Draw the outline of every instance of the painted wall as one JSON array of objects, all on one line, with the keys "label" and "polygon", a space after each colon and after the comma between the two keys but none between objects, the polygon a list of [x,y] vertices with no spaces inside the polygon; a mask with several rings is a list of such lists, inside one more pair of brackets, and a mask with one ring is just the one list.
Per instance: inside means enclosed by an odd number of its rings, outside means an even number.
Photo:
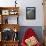
[{"label": "painted wall", "polygon": [[[19,24],[22,26],[43,26],[43,9],[42,2],[44,1],[40,0],[23,0],[25,1],[21,0],[17,0],[17,2],[18,4],[16,5],[20,7],[19,14],[20,15],[19,20]],[[26,20],[26,7],[36,7],[36,19],[34,20]],[[0,6],[4,7],[5,5],[5,7],[9,6],[7,7],[11,6],[15,6],[15,5],[14,1],[16,0],[8,0],[10,1],[6,0],[0,0]],[[10,18],[12,18],[11,16]],[[10,20],[10,19],[9,18],[9,20]],[[14,21],[13,20],[13,22],[14,22]]]},{"label": "painted wall", "polygon": [[[20,14],[19,19],[19,24],[22,26],[35,26],[37,27],[31,27],[34,28],[34,29],[36,32],[40,40],[41,39],[40,41],[42,42],[42,40],[43,36],[42,38],[43,34],[42,35],[43,32],[42,27],[41,28],[37,26],[42,26],[43,26],[44,23],[43,22],[44,17],[43,19],[44,15],[43,17],[43,9],[42,2],[44,1],[40,0],[17,0],[18,6],[20,7],[19,12],[19,16]],[[36,19],[34,20],[26,20],[26,7],[36,7]],[[14,1],[16,0],[0,0],[0,6],[2,7],[6,6],[5,7],[15,6],[15,5]],[[23,35],[22,31],[23,32],[26,30],[22,28],[28,28],[26,27],[21,27],[21,30],[23,30],[19,32],[22,33],[22,35],[20,34],[22,36]],[[15,22],[15,21],[11,21],[11,19],[13,17],[9,17],[9,22],[10,24],[10,20],[11,22]],[[15,20],[15,16],[14,19],[12,20]],[[19,37],[21,38],[23,37]]]},{"label": "painted wall", "polygon": [[[42,26],[43,24],[43,11],[42,0],[26,0],[22,2],[20,0],[21,4],[21,8],[19,8],[23,10],[20,11],[20,15],[21,15],[19,19],[20,21],[20,23],[23,27],[23,25],[26,26],[24,25],[29,26]],[[36,7],[36,19],[34,20],[26,20],[26,7]],[[21,21],[20,19],[21,17]],[[23,20],[23,21],[22,22],[22,20]]]}]

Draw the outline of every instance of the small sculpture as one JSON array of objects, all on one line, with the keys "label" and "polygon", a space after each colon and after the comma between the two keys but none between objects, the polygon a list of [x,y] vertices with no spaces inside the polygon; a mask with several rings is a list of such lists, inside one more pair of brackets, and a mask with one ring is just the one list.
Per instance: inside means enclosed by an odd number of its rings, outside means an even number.
[{"label": "small sculpture", "polygon": [[16,1],[18,0],[15,0],[15,8],[17,3]]},{"label": "small sculpture", "polygon": [[8,24],[8,19],[9,18],[5,19],[5,24]]}]

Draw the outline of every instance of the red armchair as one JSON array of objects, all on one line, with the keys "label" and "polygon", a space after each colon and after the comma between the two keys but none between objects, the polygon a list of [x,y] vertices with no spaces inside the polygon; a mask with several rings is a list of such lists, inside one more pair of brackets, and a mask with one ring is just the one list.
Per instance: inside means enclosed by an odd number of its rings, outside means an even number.
[{"label": "red armchair", "polygon": [[[27,30],[25,33],[24,37],[22,39],[21,46],[41,46],[40,42],[38,41],[36,37],[37,37],[36,33],[30,28],[28,29]],[[33,40],[35,41],[32,41]],[[30,43],[30,41],[31,41],[31,42]],[[29,43],[29,44],[28,45],[28,43]],[[31,43],[32,43],[32,44],[31,45]],[[34,45],[34,43],[35,43],[35,44]]]}]

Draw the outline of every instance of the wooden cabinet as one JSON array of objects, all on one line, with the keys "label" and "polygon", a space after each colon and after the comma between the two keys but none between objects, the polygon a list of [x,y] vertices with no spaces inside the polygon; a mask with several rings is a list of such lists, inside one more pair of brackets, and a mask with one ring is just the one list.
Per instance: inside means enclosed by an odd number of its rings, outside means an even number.
[{"label": "wooden cabinet", "polygon": [[18,42],[20,41],[7,41],[3,42],[0,42],[0,46],[18,46]]},{"label": "wooden cabinet", "polygon": [[[19,7],[0,7],[0,32],[1,32],[1,41],[0,41],[0,46],[18,46],[18,39],[17,40],[14,38],[15,37],[15,33],[17,33],[19,31],[20,27],[18,22],[18,18],[19,18]],[[7,40],[4,40],[2,36],[2,31],[3,33],[6,32],[6,35],[8,35],[9,38],[9,34],[7,34],[7,30],[8,32],[12,32],[13,31],[14,32],[14,36],[11,37],[10,35],[11,39],[7,41]],[[12,17],[12,18],[9,18],[9,17]],[[13,39],[15,39],[14,41]],[[13,17],[14,17],[14,18]],[[16,19],[15,18],[16,18]],[[10,20],[9,20],[10,19]],[[13,20],[12,19],[13,19]],[[12,21],[12,22],[11,21]],[[14,23],[13,22],[14,22]],[[3,34],[4,35],[4,34]],[[16,35],[17,35],[17,34]],[[5,37],[6,38],[6,37]],[[12,38],[13,38],[13,39]]]},{"label": "wooden cabinet", "polygon": [[[18,20],[19,14],[19,7],[0,7],[0,18],[1,24],[9,24],[9,22],[12,21],[14,20],[16,22],[17,25],[18,24]],[[12,18],[10,18],[8,17],[12,17]],[[13,17],[15,18],[13,19],[12,20]],[[15,19],[16,17],[16,21],[14,19]],[[13,24],[12,22],[11,24]],[[10,20],[10,21],[9,21],[9,20]]]},{"label": "wooden cabinet", "polygon": [[1,43],[3,43],[3,46],[18,46],[18,41],[6,41]]}]

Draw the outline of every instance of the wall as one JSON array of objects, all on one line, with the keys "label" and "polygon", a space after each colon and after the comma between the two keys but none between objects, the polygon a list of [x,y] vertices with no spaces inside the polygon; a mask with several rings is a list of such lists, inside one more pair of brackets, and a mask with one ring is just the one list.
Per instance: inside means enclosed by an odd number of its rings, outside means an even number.
[{"label": "wall", "polygon": [[[43,26],[43,11],[42,0],[23,0],[25,1],[21,0],[17,0],[18,6],[20,7],[19,14],[20,15],[19,20],[19,24],[22,26]],[[34,20],[26,20],[26,7],[36,7],[36,19]],[[14,1],[16,0],[8,0],[10,1],[6,0],[0,0],[0,6],[3,6],[1,7],[6,6],[15,6],[15,5]],[[10,20],[10,19],[9,18],[9,20]]]},{"label": "wall", "polygon": [[[23,9],[20,11],[20,14],[21,15],[19,19],[20,20],[20,23],[22,26],[25,26],[26,25],[26,26],[42,26],[43,25],[43,11],[42,8],[44,7],[42,6],[42,0],[25,0],[24,2],[23,0],[19,1],[21,3],[21,8],[20,9]],[[36,7],[36,19],[35,20],[26,20],[26,7]],[[21,18],[21,20],[20,19]],[[22,1],[22,2],[21,1]],[[23,20],[23,21],[22,21]]]},{"label": "wall", "polygon": [[[43,39],[43,31],[41,25],[42,27],[44,23],[43,22],[44,19],[43,16],[44,18],[43,13],[43,9],[42,2],[44,1],[40,0],[17,0],[18,5],[20,9],[19,10],[19,16],[20,14],[19,18],[19,22],[20,26],[37,26],[35,27],[30,27],[34,29],[38,36],[41,42],[43,41],[42,37]],[[34,20],[26,20],[26,7],[36,7],[36,19]],[[15,5],[14,1],[16,0],[0,0],[0,6],[2,7],[6,6],[5,7],[15,6]],[[26,31],[24,30],[28,28],[26,27],[21,27],[20,34],[21,37],[23,34],[23,32]],[[12,17],[9,17],[9,21],[10,19],[9,24],[10,22]],[[15,20],[15,16],[14,19],[13,20]],[[21,39],[22,37],[19,38]],[[16,21],[12,21],[14,22]],[[40,27],[39,28],[39,26],[40,26]],[[21,34],[22,32],[22,35]]]},{"label": "wall", "polygon": [[[23,27],[23,25],[26,26],[24,25],[29,26],[42,26],[43,24],[43,16],[42,12],[43,14],[42,7],[43,9],[42,4],[42,0],[30,0],[32,1],[28,0],[24,0],[26,1],[20,0],[22,1],[18,1],[22,4],[21,5],[20,11],[21,9],[20,14],[21,15],[19,19],[21,24]],[[36,20],[26,20],[26,7],[36,7]],[[23,17],[21,17],[21,16],[22,16]],[[21,18],[21,21],[20,19]],[[23,20],[23,21],[22,22],[22,20]]]}]

